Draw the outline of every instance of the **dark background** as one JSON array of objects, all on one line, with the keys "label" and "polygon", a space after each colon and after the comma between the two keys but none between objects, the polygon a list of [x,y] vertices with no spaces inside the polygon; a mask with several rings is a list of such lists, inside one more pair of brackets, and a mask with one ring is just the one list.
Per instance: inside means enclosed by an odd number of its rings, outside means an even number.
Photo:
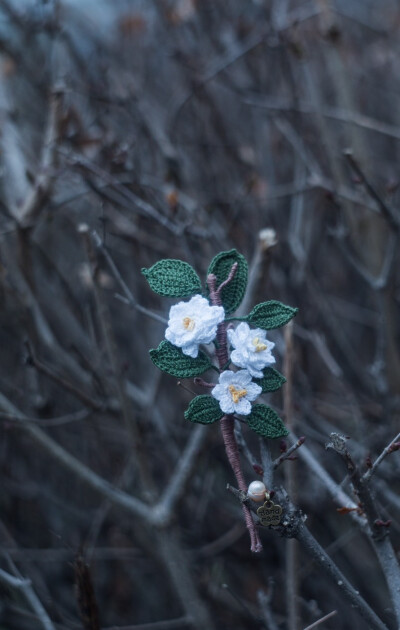
[{"label": "dark background", "polygon": [[[240,506],[225,486],[234,481],[216,424],[198,433],[198,453],[190,462],[190,476],[166,529],[154,528],[92,490],[26,427],[36,426],[103,478],[153,506],[162,498],[188,441],[198,429],[182,417],[192,395],[154,367],[147,352],[163,338],[165,326],[116,296],[124,291],[91,234],[95,229],[139,305],[166,318],[171,301],[153,295],[139,270],[165,257],[187,260],[203,279],[212,256],[233,246],[247,257],[253,274],[246,307],[271,298],[300,308],[293,327],[293,421],[295,435],[305,435],[309,455],[282,464],[274,482],[284,485],[289,467],[297,480],[293,498],[307,516],[309,529],[389,628],[396,628],[385,583],[370,544],[348,515],[343,515],[309,460],[316,461],[354,498],[340,459],[323,448],[333,430],[350,437],[348,447],[364,472],[368,455],[374,459],[398,432],[400,403],[399,169],[400,112],[399,41],[400,7],[396,0],[222,0],[175,0],[23,2],[1,0],[0,5],[0,409],[0,568],[26,577],[57,628],[96,628],[80,620],[75,584],[82,565],[75,557],[80,552],[88,563],[103,629],[175,619],[170,625],[148,625],[152,628],[287,629],[285,542],[269,530],[262,531],[263,554],[251,555]],[[335,586],[301,550],[297,560],[300,630],[334,609],[339,612],[320,627],[359,630],[367,627]],[[384,518],[392,520],[391,538],[399,550],[399,456],[388,457],[373,480],[373,488]],[[43,628],[21,591],[0,584],[0,630]],[[266,621],[256,596],[269,591],[275,626]],[[283,371],[285,348],[282,330],[270,334],[276,345],[277,368]],[[254,434],[243,432],[257,462],[260,447]],[[283,414],[282,392],[270,396],[270,403]],[[258,479],[244,457],[246,480]],[[273,457],[280,455],[279,440],[271,445]]]}]

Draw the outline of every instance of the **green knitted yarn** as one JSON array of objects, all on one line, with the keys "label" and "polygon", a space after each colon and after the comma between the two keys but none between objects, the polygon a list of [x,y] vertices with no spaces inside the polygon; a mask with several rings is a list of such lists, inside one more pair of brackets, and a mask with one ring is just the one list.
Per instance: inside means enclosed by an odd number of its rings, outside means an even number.
[{"label": "green knitted yarn", "polygon": [[148,269],[143,268],[142,273],[146,278],[152,290],[162,296],[169,297],[187,297],[194,294],[202,292],[201,282],[195,270],[186,262],[180,260],[168,259],[164,259],[159,261]]},{"label": "green knitted yarn", "polygon": [[258,434],[266,438],[278,438],[287,436],[289,432],[284,425],[282,421],[273,409],[265,405],[257,404],[252,406],[252,412],[246,418],[247,423],[250,428]]},{"label": "green knitted yarn", "polygon": [[280,327],[288,323],[297,313],[298,309],[283,304],[275,300],[261,303],[255,306],[245,320],[253,326],[268,330]]},{"label": "green knitted yarn", "polygon": [[254,382],[262,388],[262,393],[273,392],[277,390],[286,382],[286,378],[279,372],[273,368],[268,367],[263,370],[263,377],[254,379],[253,378]]},{"label": "green knitted yarn", "polygon": [[227,314],[234,312],[240,304],[244,296],[247,284],[248,274],[248,266],[246,260],[237,250],[233,249],[226,252],[222,252],[213,258],[208,269],[207,275],[214,274],[217,279],[217,288],[228,276],[234,263],[238,264],[236,272],[231,282],[222,289],[221,296],[224,309]]},{"label": "green knitted yarn", "polygon": [[168,340],[163,340],[159,345],[157,349],[150,350],[150,355],[151,359],[156,366],[163,371],[177,378],[189,378],[199,376],[212,367],[211,361],[205,353],[200,350],[197,358],[193,358],[183,354],[182,350],[172,344]]},{"label": "green knitted yarn", "polygon": [[209,395],[198,395],[190,403],[188,409],[183,413],[186,419],[192,422],[204,424],[211,424],[221,419],[224,415],[216,399]]}]

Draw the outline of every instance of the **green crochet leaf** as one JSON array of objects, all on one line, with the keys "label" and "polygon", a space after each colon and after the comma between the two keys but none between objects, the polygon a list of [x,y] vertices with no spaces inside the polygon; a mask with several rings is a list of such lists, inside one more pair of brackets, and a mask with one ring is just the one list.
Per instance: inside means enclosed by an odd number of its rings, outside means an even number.
[{"label": "green crochet leaf", "polygon": [[238,263],[238,267],[232,280],[227,286],[223,288],[221,294],[223,306],[227,314],[234,312],[240,304],[244,296],[247,284],[248,272],[248,266],[246,260],[237,250],[233,249],[226,252],[222,252],[213,258],[208,269],[207,275],[211,274],[215,274],[217,278],[217,287],[227,278],[234,263]]},{"label": "green crochet leaf", "polygon": [[284,425],[282,421],[273,409],[265,405],[258,404],[253,405],[251,414],[247,416],[247,423],[250,428],[258,434],[267,438],[278,438],[287,436],[289,432]]},{"label": "green crochet leaf", "polygon": [[205,353],[200,350],[197,358],[193,358],[183,354],[182,350],[172,344],[168,340],[163,340],[159,345],[157,349],[150,350],[150,357],[154,364],[161,370],[177,378],[189,378],[199,376],[212,367],[211,361]]},{"label": "green crochet leaf", "polygon": [[211,424],[221,419],[224,414],[221,409],[217,400],[209,395],[199,395],[191,401],[188,408],[184,413],[185,418],[193,422],[204,424]]},{"label": "green crochet leaf", "polygon": [[283,304],[278,301],[273,300],[261,303],[254,307],[246,319],[247,322],[255,327],[266,329],[266,330],[278,328],[288,323],[297,313],[298,309]]},{"label": "green crochet leaf", "polygon": [[286,378],[279,372],[273,368],[268,367],[263,370],[263,377],[258,379],[253,379],[255,383],[262,387],[262,393],[273,392],[277,390],[286,382]]},{"label": "green crochet leaf", "polygon": [[167,297],[185,297],[202,292],[201,282],[195,270],[187,263],[180,260],[168,259],[164,259],[159,261],[148,269],[143,268],[142,272],[154,292]]}]

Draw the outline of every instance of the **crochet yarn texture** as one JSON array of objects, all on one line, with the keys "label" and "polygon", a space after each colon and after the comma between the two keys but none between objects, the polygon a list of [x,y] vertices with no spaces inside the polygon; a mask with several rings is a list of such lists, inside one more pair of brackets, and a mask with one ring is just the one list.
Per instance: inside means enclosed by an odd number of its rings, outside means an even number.
[{"label": "crochet yarn texture", "polygon": [[217,279],[217,286],[226,280],[234,263],[238,265],[234,276],[230,283],[222,289],[221,295],[222,303],[227,314],[234,312],[240,304],[244,296],[246,290],[248,275],[248,267],[246,259],[234,249],[226,252],[222,252],[214,257],[208,269],[207,275],[214,274]]},{"label": "crochet yarn texture", "polygon": [[283,304],[274,300],[261,303],[254,307],[246,319],[253,326],[268,330],[278,328],[288,323],[297,313],[298,309]]},{"label": "crochet yarn texture", "polygon": [[273,409],[261,404],[253,405],[251,414],[246,418],[248,426],[256,433],[264,437],[273,439],[287,436],[289,432],[284,425],[282,421]]},{"label": "crochet yarn texture", "polygon": [[150,356],[152,361],[158,368],[167,373],[178,378],[191,378],[202,374],[212,367],[211,361],[205,353],[201,351],[195,359],[183,354],[181,349],[171,344],[169,341],[163,340],[159,345],[157,349],[150,350]]},{"label": "crochet yarn texture", "polygon": [[193,267],[184,261],[172,259],[162,259],[148,269],[144,268],[141,270],[153,291],[164,297],[187,297],[196,293],[201,293],[202,289],[201,282]]},{"label": "crochet yarn texture", "polygon": [[217,401],[209,395],[199,395],[192,400],[189,405],[187,410],[184,413],[185,419],[190,420],[188,421],[204,424],[211,424],[221,419],[224,415]]}]

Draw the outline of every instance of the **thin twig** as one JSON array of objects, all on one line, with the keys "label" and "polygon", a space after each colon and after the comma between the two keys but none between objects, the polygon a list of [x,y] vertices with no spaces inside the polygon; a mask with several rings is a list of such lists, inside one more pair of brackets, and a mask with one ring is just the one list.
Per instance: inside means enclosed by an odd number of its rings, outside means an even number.
[{"label": "thin twig", "polygon": [[337,611],[335,610],[329,613],[315,622],[305,628],[304,630],[311,630],[315,628],[337,614]]},{"label": "thin twig", "polygon": [[256,460],[253,454],[249,448],[246,441],[243,436],[240,420],[243,420],[243,418],[235,418],[235,436],[239,449],[247,460],[255,472],[262,475],[262,467]]},{"label": "thin twig", "polygon": [[[73,374],[74,378],[78,378],[81,383],[88,384],[90,380],[88,375],[71,353],[66,351],[63,346],[57,339],[47,319],[37,298],[34,294],[29,284],[17,265],[9,265],[8,270],[9,278],[14,290],[23,309],[27,308],[35,331],[39,339],[47,348],[68,373]],[[3,243],[4,254],[6,255],[7,259],[12,260],[13,250],[10,243]]]},{"label": "thin twig", "polygon": [[265,228],[258,233],[254,254],[250,263],[248,281],[244,298],[236,312],[237,317],[246,316],[255,300],[256,292],[262,275],[267,276],[269,264],[271,257],[271,250],[277,243],[277,235],[274,229],[270,228]]},{"label": "thin twig", "polygon": [[362,478],[362,482],[364,483],[370,480],[370,479],[386,456],[398,449],[399,445],[400,436],[400,432],[385,448],[375,461],[372,466],[372,467],[368,469]]},{"label": "thin twig", "polygon": [[294,452],[300,447],[304,444],[306,437],[302,436],[286,451],[272,463],[273,470],[275,470],[280,466],[282,462],[290,458],[293,453]]},{"label": "thin twig", "polygon": [[346,438],[340,434],[332,433],[330,443],[326,445],[326,449],[333,449],[342,459],[345,464],[355,491],[359,499],[360,505],[366,515],[371,533],[370,539],[382,569],[386,581],[397,623],[400,627],[400,567],[394,550],[388,535],[388,524],[381,519],[376,502],[372,496],[369,486],[361,476],[357,466],[356,466],[346,445]]},{"label": "thin twig", "polygon": [[55,630],[55,627],[35,592],[29,579],[25,579],[19,575],[12,575],[4,570],[0,569],[0,581],[4,586],[21,591],[30,607],[33,611],[44,630]]},{"label": "thin twig", "polygon": [[232,266],[232,267],[227,277],[218,287],[216,291],[217,294],[220,295],[224,287],[228,285],[231,282],[235,275],[237,271],[238,267],[238,263],[236,261]]},{"label": "thin twig", "polygon": [[331,233],[336,236],[339,247],[344,256],[351,265],[370,286],[374,290],[383,290],[388,284],[393,266],[394,259],[397,252],[398,234],[389,233],[388,245],[385,248],[385,255],[379,275],[377,276],[372,275],[344,244],[344,237],[348,235],[345,230],[339,228],[339,229]]},{"label": "thin twig", "polygon": [[312,452],[307,446],[303,446],[298,452],[301,459],[303,459],[314,475],[327,490],[338,506],[348,508],[355,511],[348,512],[350,516],[364,532],[367,528],[367,521],[356,512],[357,505],[332,478],[318,461]]},{"label": "thin twig", "polygon": [[182,111],[185,106],[198,91],[224,71],[237,61],[260,45],[264,41],[267,33],[263,32],[255,36],[252,34],[248,41],[225,54],[222,59],[218,59],[209,70],[205,72],[204,77],[197,82],[196,89],[185,94],[175,106],[171,127],[174,128],[178,121]]},{"label": "thin twig", "polygon": [[36,417],[19,416],[12,413],[0,412],[0,419],[6,421],[16,421],[24,423],[29,422],[37,425],[38,426],[53,427],[81,421],[86,419],[90,416],[92,412],[86,409],[84,409],[77,412],[54,418],[44,419],[34,418]]},{"label": "thin twig", "polygon": [[180,600],[183,609],[186,613],[188,617],[192,619],[192,624],[199,630],[207,629],[214,630],[214,624],[204,603],[195,590],[190,564],[182,558],[182,551],[179,542],[178,532],[176,528],[169,528],[168,530],[164,529],[157,530],[157,538],[159,553],[168,571],[171,582]]},{"label": "thin twig", "polygon": [[246,531],[246,525],[241,521],[237,521],[230,529],[226,531],[218,538],[200,548],[196,553],[199,557],[213,557],[230,547],[235,542],[240,538],[241,538]]},{"label": "thin twig", "polygon": [[239,605],[245,615],[250,618],[257,623],[259,623],[259,620],[250,608],[250,606],[231,588],[229,584],[224,583],[220,586],[227,591],[235,602]]},{"label": "thin twig", "polygon": [[270,444],[269,440],[264,438],[260,438],[260,452],[262,465],[263,475],[263,480],[265,485],[268,490],[272,489],[273,483],[273,471]]},{"label": "thin twig", "polygon": [[104,628],[104,630],[174,630],[180,628],[184,628],[193,626],[193,620],[188,616],[181,617],[169,620],[165,620],[156,622],[151,622],[143,624],[138,624],[126,626],[115,626]]},{"label": "thin twig", "polygon": [[269,589],[267,593],[260,589],[257,593],[257,598],[261,611],[263,615],[266,626],[268,630],[279,630],[277,622],[275,620],[271,610],[271,603],[273,592],[273,587],[274,585],[272,577],[269,580]]},{"label": "thin twig", "polygon": [[[105,197],[111,197],[111,200],[118,203],[129,210],[136,208],[138,214],[154,220],[175,235],[180,236],[183,231],[183,226],[176,225],[172,222],[149,203],[136,195],[128,188],[120,183],[115,177],[81,155],[71,156],[65,155],[66,159],[74,166],[78,169],[92,174],[106,182],[115,193],[113,198],[105,189],[101,189],[101,195]],[[86,179],[87,183],[98,193],[97,186],[90,179]]]},{"label": "thin twig", "polygon": [[79,611],[84,630],[100,630],[99,608],[94,587],[93,580],[90,567],[86,560],[81,553],[77,553],[74,559],[73,566],[75,578],[75,592]]},{"label": "thin twig", "polygon": [[374,186],[369,180],[353,155],[352,149],[347,149],[343,152],[346,158],[353,169],[360,178],[369,194],[376,202],[381,210],[382,215],[385,219],[392,230],[399,234],[400,231],[400,219],[395,214],[391,207],[385,202],[383,198],[378,192]]},{"label": "thin twig", "polygon": [[159,524],[167,523],[171,518],[175,507],[183,492],[191,474],[196,464],[197,458],[208,436],[207,428],[203,426],[197,426],[192,432],[190,437],[181,455],[176,468],[168,482],[166,489],[162,493],[162,498],[154,509],[154,513]]},{"label": "thin twig", "polygon": [[275,125],[291,145],[295,152],[304,164],[312,176],[322,177],[322,173],[318,161],[311,153],[294,127],[291,123],[282,117],[276,117],[273,119]]},{"label": "thin twig", "polygon": [[[111,272],[123,291],[128,304],[134,308],[139,312],[154,320],[164,324],[168,323],[166,319],[163,317],[138,304],[119,271],[115,263],[97,232],[93,229],[92,233],[92,237],[96,247],[101,251],[109,267]],[[121,297],[117,295],[116,297]]]},{"label": "thin twig", "polygon": [[[395,139],[400,141],[400,128],[390,124],[363,114],[342,108],[332,107],[323,105],[318,112],[324,117],[363,128]],[[296,102],[285,99],[273,99],[262,96],[252,95],[243,97],[242,102],[252,107],[257,107],[271,111],[272,113],[293,112],[315,116],[318,110],[310,103],[301,100]]]},{"label": "thin twig", "polygon": [[27,352],[27,361],[37,369],[62,387],[62,388],[71,393],[77,398],[87,407],[96,411],[101,411],[106,408],[103,404],[98,402],[81,390],[75,385],[60,375],[52,368],[50,368],[37,358],[29,341],[25,340],[25,345]]},{"label": "thin twig", "polygon": [[90,268],[95,304],[110,368],[113,378],[123,420],[130,435],[135,454],[135,460],[140,476],[141,483],[148,493],[155,495],[155,489],[149,467],[149,463],[145,456],[142,446],[142,439],[131,403],[127,395],[126,377],[122,373],[119,363],[117,349],[113,327],[111,321],[110,313],[98,280],[98,266],[97,253],[93,246],[88,227],[81,224],[79,230],[83,240]]},{"label": "thin twig", "polygon": [[49,197],[55,179],[57,151],[57,147],[59,140],[59,124],[61,113],[63,90],[57,87],[52,90],[50,98],[48,120],[43,143],[42,154],[38,174],[30,192],[21,208],[18,209],[19,221],[21,227],[25,228],[31,225],[38,216],[43,208],[45,200]]}]

